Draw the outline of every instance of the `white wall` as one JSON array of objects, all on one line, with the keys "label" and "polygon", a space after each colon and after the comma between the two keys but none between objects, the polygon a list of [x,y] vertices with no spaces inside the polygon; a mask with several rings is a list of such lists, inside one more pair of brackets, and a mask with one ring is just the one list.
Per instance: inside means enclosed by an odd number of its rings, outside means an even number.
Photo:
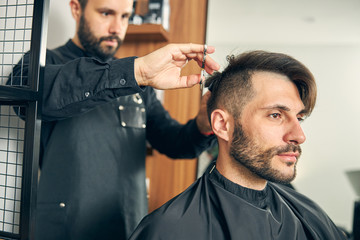
[{"label": "white wall", "polygon": [[49,20],[48,25],[48,31],[47,46],[51,49],[59,46],[65,43],[69,39],[73,37],[75,33],[75,21],[72,17],[69,4],[70,0],[50,0]]},{"label": "white wall", "polygon": [[[308,140],[303,145],[303,153],[298,164],[298,175],[293,184],[298,191],[308,196],[320,205],[328,214],[336,224],[345,227],[348,231],[352,229],[353,206],[356,195],[345,175],[345,170],[360,169],[360,144],[359,140],[360,132],[359,120],[360,114],[360,34],[359,27],[360,19],[352,19],[353,15],[343,10],[340,3],[349,3],[349,9],[360,16],[360,5],[351,1],[330,1],[324,2],[331,13],[317,12],[314,6],[308,5],[308,1],[298,1],[290,7],[288,2],[281,5],[276,5],[280,0],[265,1],[227,0],[209,0],[207,43],[216,46],[216,51],[213,56],[222,66],[226,65],[225,55],[240,53],[244,51],[258,49],[286,53],[303,62],[313,73],[316,79],[318,87],[318,97],[317,104],[312,114],[302,125]],[[354,21],[344,23],[344,18]],[[348,16],[343,18],[340,13]],[[325,20],[329,21],[327,26]]]}]

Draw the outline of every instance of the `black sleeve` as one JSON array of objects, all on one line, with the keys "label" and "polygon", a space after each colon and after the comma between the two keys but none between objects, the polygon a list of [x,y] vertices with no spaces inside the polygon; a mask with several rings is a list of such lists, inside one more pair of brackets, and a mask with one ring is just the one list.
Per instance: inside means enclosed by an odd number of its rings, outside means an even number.
[{"label": "black sleeve", "polygon": [[[94,58],[79,58],[69,61],[64,64],[55,64],[54,55],[48,50],[44,74],[43,93],[43,101],[42,116],[43,120],[54,120],[66,118],[85,112],[93,108],[102,103],[111,101],[118,97],[144,91],[137,84],[134,74],[134,63],[135,57],[114,60],[107,62],[101,62]],[[26,77],[21,77],[28,75],[29,58],[30,54],[28,52],[19,63],[14,67],[13,72],[10,76],[7,84],[12,85],[27,85]]]},{"label": "black sleeve", "polygon": [[149,88],[148,93],[146,97],[147,127],[146,126],[147,139],[153,148],[157,149],[160,152],[172,158],[194,158],[201,154],[205,150],[214,144],[216,140],[214,136],[205,136],[199,132],[195,119],[190,120],[184,125],[171,118],[168,112],[163,107],[159,100],[156,97],[156,95],[153,89]]}]

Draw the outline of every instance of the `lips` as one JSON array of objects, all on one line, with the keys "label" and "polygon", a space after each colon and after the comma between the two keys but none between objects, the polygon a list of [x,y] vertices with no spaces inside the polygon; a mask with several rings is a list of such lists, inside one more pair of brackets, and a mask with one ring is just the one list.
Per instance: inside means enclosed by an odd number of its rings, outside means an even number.
[{"label": "lips", "polygon": [[108,45],[113,46],[117,46],[119,43],[120,39],[116,36],[109,36],[107,37],[103,37],[99,40],[103,42],[104,42]]},{"label": "lips", "polygon": [[296,162],[300,155],[300,153],[296,152],[289,152],[287,153],[283,153],[277,154],[284,162],[291,163],[289,162],[293,163],[297,163]]},{"label": "lips", "polygon": [[117,45],[117,41],[115,40],[106,40],[104,41],[107,45],[116,46]]},{"label": "lips", "polygon": [[290,156],[298,158],[300,154],[299,152],[290,152],[286,153],[281,153],[277,155],[284,156]]}]

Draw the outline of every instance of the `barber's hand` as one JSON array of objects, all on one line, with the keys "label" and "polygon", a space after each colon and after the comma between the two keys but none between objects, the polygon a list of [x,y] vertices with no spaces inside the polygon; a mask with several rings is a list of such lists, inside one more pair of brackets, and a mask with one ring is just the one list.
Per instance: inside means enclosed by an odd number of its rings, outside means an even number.
[{"label": "barber's hand", "polygon": [[[135,59],[135,76],[136,80],[140,86],[151,86],[157,89],[171,89],[191,87],[199,83],[201,79],[200,74],[194,74],[186,76],[180,76],[181,70],[189,60],[195,60],[201,68],[203,59],[204,45],[189,43],[191,44],[170,44],[151,53],[143,57]],[[214,61],[211,57],[206,56],[205,67],[206,72],[211,74],[220,68],[219,64]],[[210,54],[214,52],[215,48],[208,45],[206,54]]]},{"label": "barber's hand", "polygon": [[197,116],[196,117],[196,122],[199,130],[202,134],[207,135],[211,135],[212,133],[212,129],[209,120],[207,112],[207,102],[212,92],[208,91],[202,96],[200,104],[200,109]]}]

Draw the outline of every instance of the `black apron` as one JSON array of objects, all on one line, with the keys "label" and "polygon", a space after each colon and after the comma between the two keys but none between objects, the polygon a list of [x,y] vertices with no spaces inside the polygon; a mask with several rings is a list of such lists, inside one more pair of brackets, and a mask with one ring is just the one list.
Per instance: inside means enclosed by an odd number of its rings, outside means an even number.
[{"label": "black apron", "polygon": [[45,151],[39,188],[37,216],[37,240],[68,239],[80,240],[101,239],[112,239],[113,235],[120,239],[126,239],[147,212],[147,205],[145,181],[145,166],[146,140],[145,131],[146,117],[144,104],[139,94],[121,97],[112,102],[104,104],[84,114],[57,122],[53,130]]}]

